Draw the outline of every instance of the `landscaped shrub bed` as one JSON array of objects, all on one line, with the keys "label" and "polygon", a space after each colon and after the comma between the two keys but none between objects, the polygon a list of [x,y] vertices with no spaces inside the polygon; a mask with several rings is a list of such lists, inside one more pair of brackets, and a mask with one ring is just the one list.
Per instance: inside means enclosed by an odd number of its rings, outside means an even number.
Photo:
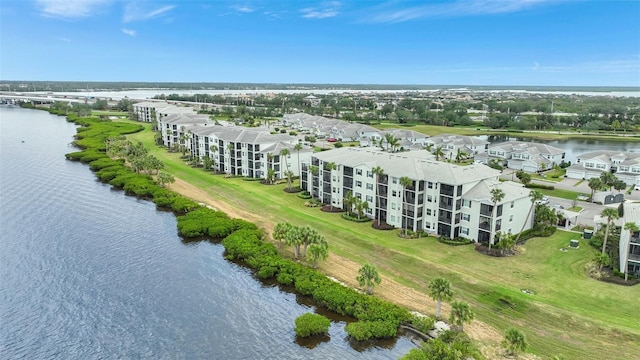
[{"label": "landscaped shrub bed", "polygon": [[302,199],[311,199],[312,196],[311,195],[308,191],[303,191],[297,194],[299,195],[296,195]]},{"label": "landscaped shrub bed", "polygon": [[447,237],[443,236],[439,236],[438,239],[439,242],[442,243],[449,245],[455,246],[466,245],[474,243],[474,241],[463,237],[458,237],[451,239]]},{"label": "landscaped shrub bed", "polygon": [[364,216],[360,218],[353,216],[348,213],[341,214],[343,219],[355,222],[367,222],[372,220],[365,216]]}]

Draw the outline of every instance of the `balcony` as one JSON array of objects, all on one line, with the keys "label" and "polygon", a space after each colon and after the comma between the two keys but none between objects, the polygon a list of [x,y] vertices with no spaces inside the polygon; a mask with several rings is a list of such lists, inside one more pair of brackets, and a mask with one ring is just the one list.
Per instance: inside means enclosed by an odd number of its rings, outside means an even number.
[{"label": "balcony", "polygon": [[488,222],[481,222],[479,225],[479,229],[490,231],[491,231],[491,224]]}]

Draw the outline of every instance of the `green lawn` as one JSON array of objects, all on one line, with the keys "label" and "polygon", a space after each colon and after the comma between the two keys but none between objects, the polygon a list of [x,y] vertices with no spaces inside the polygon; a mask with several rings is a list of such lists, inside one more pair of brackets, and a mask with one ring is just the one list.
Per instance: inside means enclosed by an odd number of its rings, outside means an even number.
[{"label": "green lawn", "polygon": [[[385,275],[426,294],[429,281],[440,275],[451,280],[456,297],[469,302],[480,320],[493,326],[501,332],[513,325],[523,330],[530,342],[529,351],[547,357],[559,355],[566,359],[619,359],[632,358],[640,352],[640,317],[637,309],[640,296],[640,286],[630,287],[617,286],[592,280],[585,275],[585,266],[595,252],[583,241],[579,249],[561,253],[560,248],[566,247],[576,234],[561,231],[549,238],[538,238],[529,240],[520,255],[508,258],[490,258],[477,253],[472,246],[453,247],[439,243],[433,238],[404,240],[397,237],[398,230],[388,231],[376,231],[367,223],[358,224],[341,219],[340,214],[325,213],[316,208],[303,207],[304,200],[283,191],[284,185],[267,186],[237,178],[226,178],[189,167],[175,153],[171,154],[153,144],[153,136],[147,124],[147,131],[129,136],[131,140],[141,140],[152,153],[165,161],[166,170],[206,191],[212,196],[254,213],[267,215],[269,222],[287,221],[297,225],[308,224],[324,234],[330,245],[330,251],[358,262],[371,262]],[[522,289],[533,290],[535,295],[523,294]],[[555,190],[544,194],[558,196]]]}]

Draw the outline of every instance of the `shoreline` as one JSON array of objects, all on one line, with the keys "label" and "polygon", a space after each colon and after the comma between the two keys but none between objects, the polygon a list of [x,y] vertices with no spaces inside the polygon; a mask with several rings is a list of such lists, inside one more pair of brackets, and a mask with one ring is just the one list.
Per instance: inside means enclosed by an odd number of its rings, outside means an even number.
[{"label": "shoreline", "polygon": [[[167,189],[198,202],[203,203],[225,213],[230,217],[243,219],[254,223],[268,235],[268,241],[274,243],[271,235],[274,223],[264,216],[242,210],[223,200],[215,198],[204,190],[176,177],[175,183],[171,184]],[[424,314],[433,315],[437,303],[427,295],[407,286],[403,285],[388,277],[381,274],[383,280],[375,289],[375,296],[405,308],[410,311],[414,311]],[[494,328],[487,324],[476,319],[470,324],[465,325],[465,331],[484,355],[492,359],[508,359],[499,354],[502,335]],[[318,270],[327,276],[332,277],[352,288],[356,289],[360,288],[355,280],[358,275],[358,270],[361,265],[353,261],[330,252],[328,259],[323,262],[319,263]],[[445,302],[441,305],[444,319],[450,310],[449,304]],[[523,359],[539,359],[535,355],[527,353],[519,355]],[[286,255],[293,256],[291,250],[285,249]]]}]

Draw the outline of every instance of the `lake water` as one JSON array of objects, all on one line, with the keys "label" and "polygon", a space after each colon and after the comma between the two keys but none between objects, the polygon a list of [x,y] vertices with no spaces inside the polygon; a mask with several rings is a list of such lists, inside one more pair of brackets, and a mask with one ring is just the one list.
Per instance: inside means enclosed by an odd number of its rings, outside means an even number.
[{"label": "lake water", "polygon": [[578,156],[585,153],[598,150],[610,150],[617,151],[640,152],[640,142],[613,141],[609,140],[591,140],[583,139],[553,140],[551,141],[526,138],[516,138],[501,136],[489,136],[486,135],[477,137],[488,141],[492,144],[508,141],[518,141],[542,143],[565,150],[565,160],[575,164]]},{"label": "lake water", "polygon": [[0,359],[119,359],[126,358],[171,359],[397,359],[414,347],[410,339],[403,337],[373,344],[349,344],[344,330],[345,320],[334,316],[329,337],[315,342],[297,342],[293,331],[294,319],[305,312],[317,311],[307,300],[256,280],[247,269],[223,259],[223,246],[207,242],[184,242],[177,236],[176,221],[172,213],[157,211],[154,204],[127,196],[97,181],[86,165],[65,160],[64,154],[75,150],[70,145],[76,126],[43,111],[0,107],[0,230]]}]

